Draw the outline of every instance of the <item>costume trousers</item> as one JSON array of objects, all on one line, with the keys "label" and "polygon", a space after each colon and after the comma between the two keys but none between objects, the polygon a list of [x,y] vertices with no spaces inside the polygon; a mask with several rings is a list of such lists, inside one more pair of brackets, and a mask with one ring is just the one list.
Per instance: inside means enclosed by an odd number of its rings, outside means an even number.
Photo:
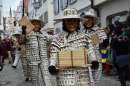
[{"label": "costume trousers", "polygon": [[13,65],[13,66],[17,66],[18,63],[20,58],[20,54],[19,53],[15,53],[15,59]]},{"label": "costume trousers", "polygon": [[101,78],[102,70],[102,63],[99,63],[99,68],[97,70],[93,70],[94,79],[95,83],[96,86],[99,86],[100,82],[99,84]]},{"label": "costume trousers", "polygon": [[8,51],[8,61],[11,62],[12,61],[11,57],[12,59],[11,54],[11,53],[12,52]]},{"label": "costume trousers", "polygon": [[21,59],[23,70],[24,76],[27,78],[31,77],[30,76],[29,67],[29,63],[28,65],[26,57],[22,54],[21,55]]},{"label": "costume trousers", "polygon": [[50,79],[50,75],[47,69],[48,69],[49,63],[48,64],[48,59],[44,59],[44,60],[39,62],[37,61],[30,62],[29,67],[30,65],[30,78],[31,76],[33,86],[40,86],[39,81],[39,71],[40,69],[42,79],[44,83],[44,86],[52,86],[51,83]]},{"label": "costume trousers", "polygon": [[97,45],[94,45],[94,48],[97,59],[99,63],[99,66],[97,70],[93,70],[94,79],[96,86],[99,86],[102,72],[102,59],[101,54],[99,48],[99,44],[95,44]]}]

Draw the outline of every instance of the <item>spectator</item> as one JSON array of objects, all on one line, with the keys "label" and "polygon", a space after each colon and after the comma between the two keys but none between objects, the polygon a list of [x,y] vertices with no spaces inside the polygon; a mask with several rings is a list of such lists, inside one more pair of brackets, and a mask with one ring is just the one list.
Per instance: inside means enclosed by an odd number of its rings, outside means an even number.
[{"label": "spectator", "polygon": [[8,53],[8,57],[9,65],[12,61],[11,52],[11,47],[12,47],[10,39],[7,39],[7,42],[6,49]]},{"label": "spectator", "polygon": [[129,41],[129,53],[130,51],[130,16],[128,16],[126,22],[126,26],[127,28],[125,30],[123,34],[128,37]]},{"label": "spectator", "polygon": [[121,39],[120,34],[121,36],[123,32],[122,29],[124,28],[123,25],[117,25],[114,30],[115,37],[114,35],[114,37],[111,41],[111,48],[113,48],[114,52],[113,62],[115,67],[116,67],[119,77],[119,78],[121,85],[122,86],[126,86],[125,78],[124,77],[124,72],[128,77],[130,80],[130,73],[128,69],[128,64],[122,67],[119,67],[118,63],[117,65],[117,61],[116,56],[124,55],[128,54],[129,50],[128,52],[128,45],[129,47],[128,43],[128,39],[127,41],[126,36],[123,36]]},{"label": "spectator", "polygon": [[1,42],[3,41],[0,39],[0,72],[3,68],[3,63],[2,65],[3,57],[3,47]]}]

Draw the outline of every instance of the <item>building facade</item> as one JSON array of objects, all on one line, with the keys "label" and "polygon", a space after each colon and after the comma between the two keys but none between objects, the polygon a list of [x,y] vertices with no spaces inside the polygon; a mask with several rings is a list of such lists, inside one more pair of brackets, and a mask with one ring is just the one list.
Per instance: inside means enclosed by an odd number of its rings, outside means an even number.
[{"label": "building facade", "polygon": [[128,15],[128,14],[130,7],[129,2],[130,4],[130,0],[92,0],[94,1],[94,5],[97,9],[98,7],[98,9],[100,13],[101,23],[101,27],[105,27],[109,24],[111,24],[116,20],[118,20],[123,23],[124,22],[125,22]]},{"label": "building facade", "polygon": [[[39,16],[41,20],[42,20],[46,23],[44,27],[42,28],[41,29],[47,32],[54,29],[53,20],[53,7],[52,0],[29,0],[28,3],[28,14],[29,12],[28,16],[30,20],[32,18],[35,16]],[[39,2],[39,7],[36,9],[34,9],[33,5],[35,2]]]},{"label": "building facade", "polygon": [[4,34],[4,38],[10,38],[14,32],[14,28],[15,24],[14,20],[15,20],[13,16],[13,14],[11,8],[11,6],[9,12],[9,17],[7,17],[5,21]]},{"label": "building facade", "polygon": [[3,4],[3,0],[0,0],[0,35],[3,39],[3,27],[4,29],[3,24],[3,16],[2,12]]},{"label": "building facade", "polygon": [[18,20],[20,20],[22,18],[23,14],[23,1],[20,1],[20,2],[15,11],[14,12],[14,17]]}]

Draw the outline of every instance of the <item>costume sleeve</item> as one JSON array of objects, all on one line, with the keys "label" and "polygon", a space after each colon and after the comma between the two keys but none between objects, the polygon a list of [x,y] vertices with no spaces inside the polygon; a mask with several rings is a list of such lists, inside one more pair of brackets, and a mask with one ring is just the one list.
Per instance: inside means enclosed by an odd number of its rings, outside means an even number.
[{"label": "costume sleeve", "polygon": [[31,42],[32,38],[32,35],[31,34],[27,34],[26,37],[26,42],[27,44]]},{"label": "costume sleeve", "polygon": [[91,41],[90,37],[87,36],[87,49],[86,53],[87,51],[88,62],[91,63],[93,61],[97,61],[96,55],[94,51],[94,46],[93,48],[92,39]]},{"label": "costume sleeve", "polygon": [[51,42],[53,38],[53,35],[47,35],[47,41]]},{"label": "costume sleeve", "polygon": [[107,36],[105,32],[102,28],[98,28],[96,32],[98,33],[98,37],[100,41],[101,44],[105,38],[106,40]]},{"label": "costume sleeve", "polygon": [[47,38],[45,39],[49,42],[52,42],[53,36],[54,35],[48,35],[48,33],[44,32],[43,31],[43,35]]},{"label": "costume sleeve", "polygon": [[59,43],[58,45],[59,42],[58,37],[54,37],[52,42],[51,45],[51,52],[50,65],[50,66],[54,65],[52,66],[56,66],[57,62],[57,51],[59,51]]}]

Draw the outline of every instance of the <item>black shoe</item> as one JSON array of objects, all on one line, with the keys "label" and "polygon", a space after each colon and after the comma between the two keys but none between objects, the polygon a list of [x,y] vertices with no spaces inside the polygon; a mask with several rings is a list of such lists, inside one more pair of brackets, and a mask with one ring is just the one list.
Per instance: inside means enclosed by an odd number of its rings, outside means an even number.
[{"label": "black shoe", "polygon": [[11,62],[8,63],[11,64]]},{"label": "black shoe", "polygon": [[28,82],[29,80],[29,78],[27,78],[26,77],[25,82]]},{"label": "black shoe", "polygon": [[16,66],[12,66],[12,68],[16,68]]}]

